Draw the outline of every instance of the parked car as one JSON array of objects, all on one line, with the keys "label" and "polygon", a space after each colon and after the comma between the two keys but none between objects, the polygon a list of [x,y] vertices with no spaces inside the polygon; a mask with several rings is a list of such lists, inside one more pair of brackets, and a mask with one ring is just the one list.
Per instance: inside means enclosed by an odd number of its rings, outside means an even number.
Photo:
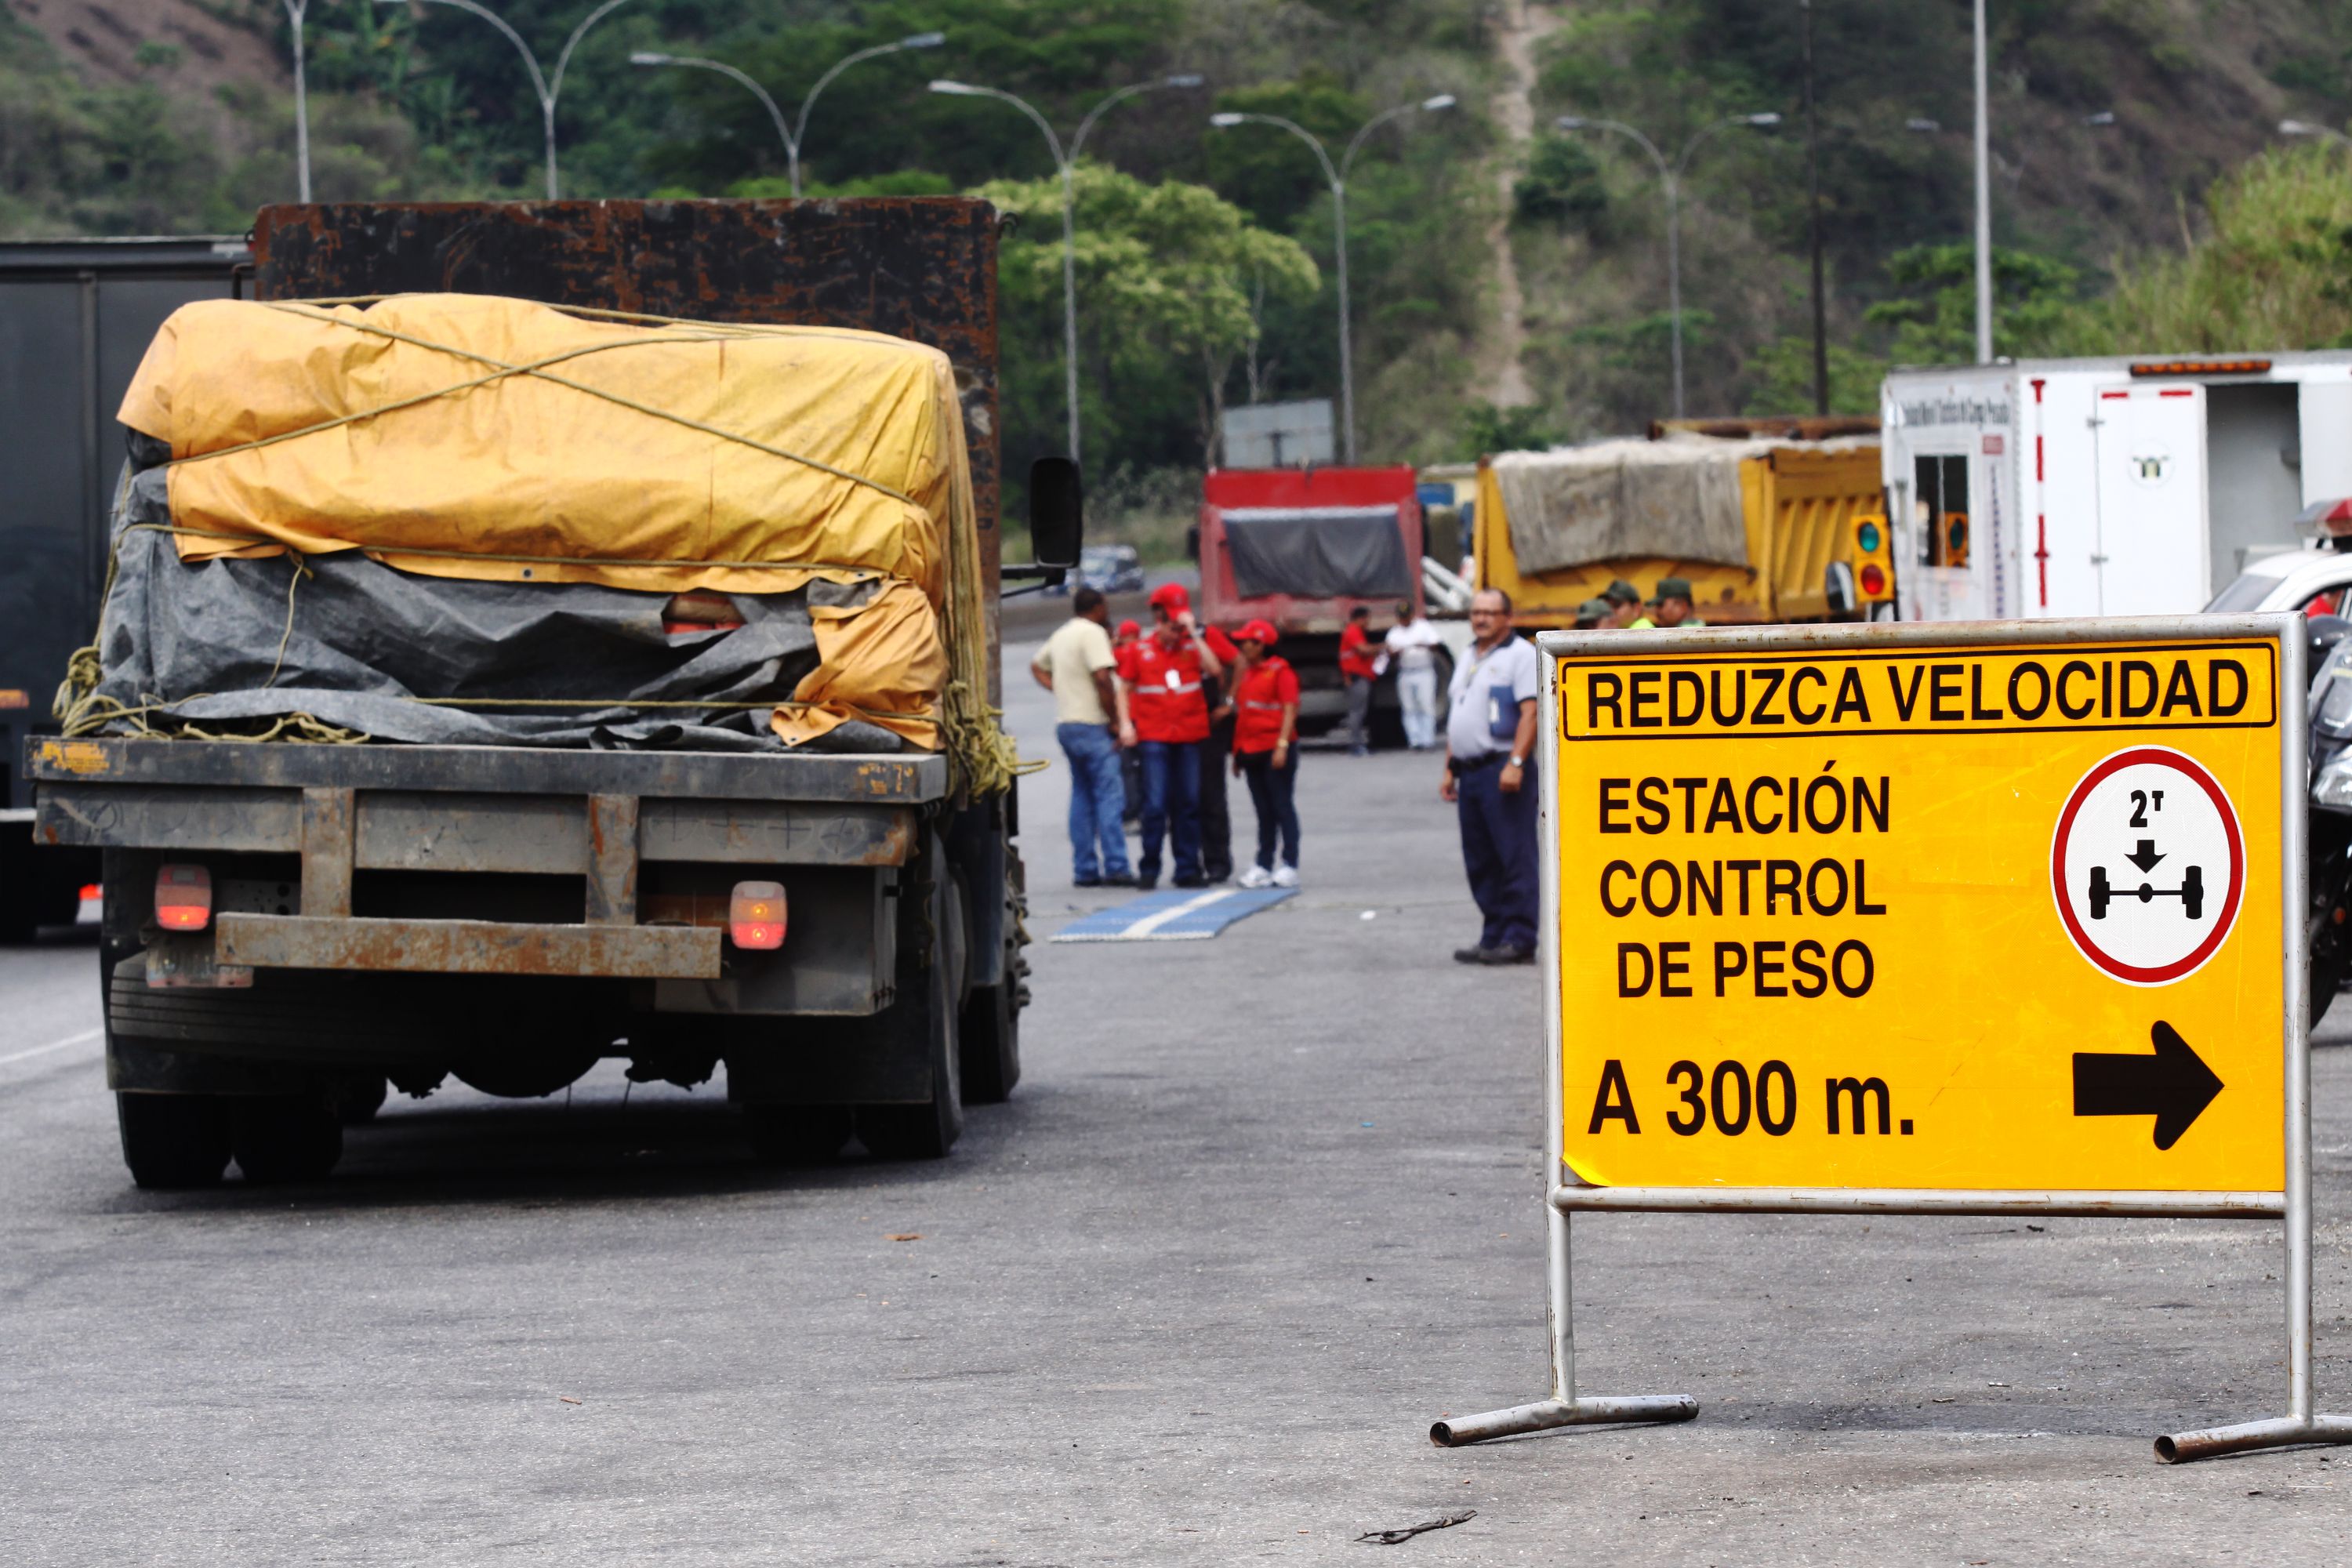
[{"label": "parked car", "polygon": [[1138,552],[1133,545],[1116,543],[1085,547],[1073,578],[1076,585],[1092,586],[1107,594],[1142,592],[1147,584]]},{"label": "parked car", "polygon": [[2300,609],[2310,615],[2336,615],[2344,613],[2347,587],[2352,587],[2352,555],[2331,549],[2308,549],[2283,552],[2250,561],[2244,572],[2205,607],[2210,612],[2249,612]]}]

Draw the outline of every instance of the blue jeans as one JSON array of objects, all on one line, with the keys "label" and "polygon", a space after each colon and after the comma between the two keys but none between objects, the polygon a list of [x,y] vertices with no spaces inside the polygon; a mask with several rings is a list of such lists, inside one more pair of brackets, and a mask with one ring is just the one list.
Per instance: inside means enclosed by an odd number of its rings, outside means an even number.
[{"label": "blue jeans", "polygon": [[1511,945],[1534,948],[1538,910],[1537,780],[1532,764],[1526,769],[1519,791],[1508,795],[1500,789],[1501,764],[1497,763],[1456,775],[1460,832],[1468,880],[1484,919],[1481,945],[1489,948]]},{"label": "blue jeans", "polygon": [[1075,880],[1085,882],[1098,880],[1101,876],[1124,877],[1129,873],[1122,819],[1123,800],[1119,752],[1108,726],[1066,721],[1057,726],[1057,738],[1068,760],[1072,774],[1068,817]]},{"label": "blue jeans", "polygon": [[1299,864],[1300,826],[1294,800],[1298,754],[1295,748],[1287,752],[1285,766],[1274,767],[1272,750],[1238,753],[1256,815],[1257,829],[1256,865],[1263,870],[1273,871],[1278,835],[1283,864],[1296,870]]},{"label": "blue jeans", "polygon": [[1147,884],[1157,881],[1160,869],[1163,837],[1171,838],[1175,878],[1190,882],[1202,877],[1197,768],[1201,748],[1197,743],[1146,742],[1139,745],[1144,790],[1139,879]]}]

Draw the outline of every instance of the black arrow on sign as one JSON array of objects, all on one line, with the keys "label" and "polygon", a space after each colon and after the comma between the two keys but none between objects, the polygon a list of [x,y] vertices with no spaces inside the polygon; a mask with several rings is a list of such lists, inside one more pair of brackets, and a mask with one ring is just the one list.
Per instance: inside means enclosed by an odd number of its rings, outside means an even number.
[{"label": "black arrow on sign", "polygon": [[2152,1027],[2153,1055],[2075,1053],[2074,1057],[2074,1115],[2079,1116],[2154,1116],[2154,1145],[2159,1152],[2170,1149],[2225,1086],[2173,1027],[2159,1020]]},{"label": "black arrow on sign", "polygon": [[2156,850],[2152,840],[2139,840],[2136,852],[2126,858],[2145,873],[2152,871],[2154,867],[2166,857]]}]

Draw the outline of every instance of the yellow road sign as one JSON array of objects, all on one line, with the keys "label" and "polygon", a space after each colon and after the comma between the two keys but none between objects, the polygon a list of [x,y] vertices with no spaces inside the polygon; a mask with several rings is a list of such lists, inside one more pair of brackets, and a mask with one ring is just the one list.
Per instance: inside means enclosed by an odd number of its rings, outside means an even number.
[{"label": "yellow road sign", "polygon": [[1557,888],[1563,1159],[1576,1180],[1602,1186],[2276,1192],[2284,1177],[2283,719],[2278,644],[2243,635],[2221,640],[1774,644],[1619,654],[1597,641],[1555,664]]}]

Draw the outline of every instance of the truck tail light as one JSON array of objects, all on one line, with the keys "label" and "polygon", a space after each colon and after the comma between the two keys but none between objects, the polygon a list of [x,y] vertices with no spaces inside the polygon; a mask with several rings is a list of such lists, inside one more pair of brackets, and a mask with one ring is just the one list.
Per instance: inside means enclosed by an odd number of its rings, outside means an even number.
[{"label": "truck tail light", "polygon": [[204,930],[209,923],[214,900],[208,870],[201,865],[165,864],[158,869],[155,885],[154,912],[157,924],[167,931],[193,931]]},{"label": "truck tail light", "polygon": [[735,884],[730,894],[729,925],[730,936],[736,948],[746,950],[776,950],[783,944],[787,928],[786,893],[781,883],[771,881],[745,881]]},{"label": "truck tail light", "polygon": [[744,624],[742,616],[728,595],[707,590],[694,590],[673,595],[663,610],[664,633],[673,636],[738,628]]},{"label": "truck tail light", "polygon": [[1872,563],[1864,565],[1860,574],[1860,585],[1866,595],[1876,596],[1884,592],[1885,584],[1885,574],[1878,564]]}]

